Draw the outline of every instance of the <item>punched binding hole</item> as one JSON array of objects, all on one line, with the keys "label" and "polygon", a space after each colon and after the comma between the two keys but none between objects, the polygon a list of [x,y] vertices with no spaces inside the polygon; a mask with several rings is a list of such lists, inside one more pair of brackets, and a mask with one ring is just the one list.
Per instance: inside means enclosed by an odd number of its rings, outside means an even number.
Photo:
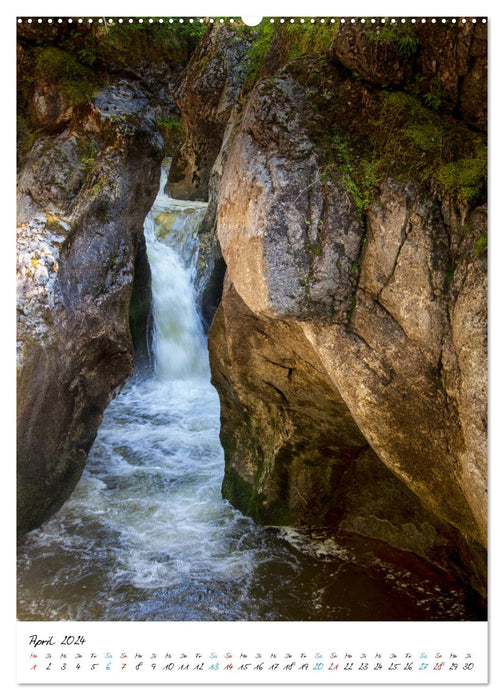
[{"label": "punched binding hole", "polygon": [[241,17],[242,21],[248,26],[256,26],[260,24],[262,20],[262,17]]}]

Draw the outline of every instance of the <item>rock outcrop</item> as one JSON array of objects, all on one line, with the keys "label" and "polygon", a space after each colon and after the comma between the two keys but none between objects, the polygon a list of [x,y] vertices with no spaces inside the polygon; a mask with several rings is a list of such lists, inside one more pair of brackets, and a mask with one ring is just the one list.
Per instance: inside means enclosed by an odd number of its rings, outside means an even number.
[{"label": "rock outcrop", "polygon": [[487,113],[487,37],[486,26],[481,22],[457,22],[441,26],[428,22],[424,22],[380,26],[370,29],[369,25],[345,24],[341,26],[330,50],[331,57],[363,80],[382,86],[402,86],[416,74],[420,79],[417,86],[433,105],[443,105],[451,111],[459,113],[462,118],[479,129],[486,129]]},{"label": "rock outcrop", "polygon": [[60,21],[18,22],[18,376],[18,531],[20,535],[41,524],[65,502],[79,478],[108,401],[136,367],[150,369],[150,272],[143,233],[144,221],[158,190],[162,158],[173,154],[180,133],[179,114],[170,92],[174,76],[186,65],[206,27],[147,26],[139,23]]},{"label": "rock outcrop", "polygon": [[210,202],[199,230],[199,250],[197,272],[195,283],[198,303],[201,310],[204,326],[208,329],[217,309],[221,296],[225,270],[225,265],[216,231],[216,221],[220,182],[234,131],[241,118],[240,91],[247,77],[247,54],[250,49],[252,35],[225,25],[212,25],[179,78],[173,93],[182,118],[185,139],[173,156],[166,189],[171,196],[181,199],[198,199]]},{"label": "rock outcrop", "polygon": [[[61,128],[56,135],[46,134],[37,139],[19,176],[18,237],[18,532],[22,534],[39,525],[62,505],[78,481],[105,408],[114,391],[133,371],[133,350],[129,314],[135,271],[142,268],[143,242],[143,222],[157,192],[163,147],[146,95],[138,84],[122,80],[102,88],[89,107],[69,114],[66,100],[42,100],[35,90],[40,124],[48,122]],[[145,323],[141,313],[134,323]]]},{"label": "rock outcrop", "polygon": [[[391,81],[381,72],[392,70],[401,84],[408,81],[440,36],[424,30],[410,58],[391,45],[383,62],[383,49],[375,41],[369,54],[360,27],[347,28],[331,48],[332,66],[313,57],[300,58],[258,81],[250,94],[242,95],[240,118],[230,123],[218,194],[217,234],[227,271],[222,300],[209,333],[213,379],[221,398],[222,439],[227,459],[223,493],[234,504],[261,522],[329,524],[373,537],[416,552],[441,565],[455,568],[482,592],[485,587],[486,507],[486,262],[479,248],[486,237],[486,208],[435,185],[442,180],[433,171],[431,188],[391,167],[388,174],[371,170],[369,140],[383,96],[377,85]],[[455,46],[461,44],[480,58],[451,68],[467,77],[481,58],[480,29],[453,29]],[[359,47],[360,75],[354,80],[339,65],[355,70],[353,46]],[[482,114],[466,111],[468,123],[481,125]],[[460,94],[445,109],[462,111]],[[354,495],[360,482],[367,497],[359,502]],[[315,96],[314,83],[324,86]]]},{"label": "rock outcrop", "polygon": [[227,123],[245,77],[243,62],[251,45],[245,36],[239,36],[232,27],[215,25],[211,27],[197,48],[173,92],[182,116],[182,124],[186,138],[180,149],[175,153],[169,175],[167,186],[168,193],[175,198],[207,201],[210,172],[219,152]]},{"label": "rock outcrop", "polygon": [[223,419],[221,437],[226,456],[226,474],[223,492],[230,501],[261,522],[277,524],[301,524],[315,525],[337,520],[341,505],[338,484],[367,443],[335,386],[328,380],[326,371],[307,340],[299,324],[255,315],[236,292],[227,275],[222,300],[211,328],[210,347],[213,380],[219,391]]}]

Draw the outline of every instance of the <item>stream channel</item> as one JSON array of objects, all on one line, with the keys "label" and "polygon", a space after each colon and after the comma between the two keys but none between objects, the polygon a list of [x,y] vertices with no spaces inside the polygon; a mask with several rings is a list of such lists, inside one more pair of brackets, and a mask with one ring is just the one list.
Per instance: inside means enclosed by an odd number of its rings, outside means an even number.
[{"label": "stream channel", "polygon": [[160,192],[144,225],[152,277],[154,330],[152,347],[153,370],[150,376],[134,375],[107,409],[80,482],[61,510],[40,528],[29,533],[18,548],[18,620],[190,620],[213,621],[252,620],[439,620],[484,619],[476,598],[454,580],[434,570],[412,554],[399,553],[376,541],[318,530],[309,532],[291,528],[261,527],[232,507],[220,494],[225,462],[219,439],[219,397],[210,382],[207,343],[195,303],[194,280],[198,250],[197,230],[205,211],[206,203],[175,201],[164,194],[167,172],[163,167]]}]

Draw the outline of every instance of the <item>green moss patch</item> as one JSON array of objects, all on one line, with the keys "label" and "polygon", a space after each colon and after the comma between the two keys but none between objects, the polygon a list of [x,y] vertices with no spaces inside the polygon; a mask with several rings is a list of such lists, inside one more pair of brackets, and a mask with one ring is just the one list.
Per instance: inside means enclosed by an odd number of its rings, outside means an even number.
[{"label": "green moss patch", "polygon": [[182,144],[185,138],[185,134],[179,118],[172,118],[162,117],[156,120],[156,126],[159,130],[163,138],[165,151],[165,156],[173,156]]},{"label": "green moss patch", "polygon": [[58,85],[69,100],[76,106],[88,103],[99,86],[98,76],[88,67],[79,62],[76,57],[67,51],[52,46],[48,46],[40,50],[37,60],[35,72],[35,78],[48,80]]},{"label": "green moss patch", "polygon": [[484,233],[476,240],[474,245],[476,256],[479,258],[484,258],[487,254],[487,248],[488,244],[487,237],[487,233]]},{"label": "green moss patch", "polygon": [[474,156],[460,159],[447,163],[439,165],[431,175],[433,183],[443,191],[454,196],[460,202],[471,202],[479,199],[483,191],[487,175],[487,149],[484,144],[475,149]]},{"label": "green moss patch", "polygon": [[416,29],[411,23],[408,22],[403,24],[399,23],[380,25],[373,29],[368,31],[368,36],[371,41],[376,43],[388,45],[393,47],[397,50],[398,54],[410,57],[414,56],[419,50],[421,43],[420,39],[417,34]]},{"label": "green moss patch", "polygon": [[451,196],[460,204],[474,204],[485,199],[487,171],[487,148],[485,136],[471,130],[453,118],[439,114],[425,106],[419,98],[404,92],[384,92],[379,96],[380,106],[372,134],[373,158],[377,168],[383,174],[393,173],[405,179],[411,179],[423,182],[443,196]]},{"label": "green moss patch", "polygon": [[94,44],[97,64],[102,64],[111,61],[127,66],[146,60],[154,63],[165,62],[172,66],[189,59],[191,53],[207,30],[206,24],[198,22],[170,23],[166,20],[159,22],[161,18],[153,17],[145,17],[131,24],[127,24],[115,22],[103,28],[96,36]]},{"label": "green moss patch", "polygon": [[339,22],[323,24],[319,22],[312,24],[309,17],[302,24],[298,18],[294,24],[286,23],[280,25],[276,19],[274,23],[270,23],[270,18],[265,18],[257,28],[251,29],[247,27],[236,25],[236,30],[250,34],[252,41],[246,61],[247,78],[244,85],[245,91],[250,90],[257,79],[262,76],[269,63],[277,67],[302,56],[321,53],[326,54],[329,50],[339,28]]},{"label": "green moss patch", "polygon": [[300,56],[315,53],[324,53],[328,52],[337,34],[339,27],[339,22],[330,23],[330,21],[323,24],[319,22],[311,23],[311,18],[306,18],[304,23],[297,22],[286,26],[284,30],[285,36],[285,40],[288,45],[288,55],[290,60]]},{"label": "green moss patch", "polygon": [[[337,119],[338,113],[337,103],[327,125],[327,136],[319,141],[325,159],[321,167],[321,181],[335,172],[362,217],[376,199],[381,181],[389,175],[404,181],[414,181],[428,188],[432,194],[442,197],[451,197],[459,206],[475,206],[485,201],[487,180],[487,145],[485,135],[470,129],[453,117],[428,108],[420,97],[401,91],[374,91],[368,107],[368,113],[355,115],[361,122],[366,119],[367,131],[365,135],[355,136],[354,120]],[[352,96],[349,111],[358,97]]]}]

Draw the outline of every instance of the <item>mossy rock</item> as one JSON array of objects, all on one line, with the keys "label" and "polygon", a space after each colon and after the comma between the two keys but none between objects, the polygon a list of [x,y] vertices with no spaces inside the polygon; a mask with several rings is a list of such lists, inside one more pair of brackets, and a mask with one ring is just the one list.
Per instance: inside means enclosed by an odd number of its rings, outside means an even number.
[{"label": "mossy rock", "polygon": [[278,497],[274,502],[266,503],[264,498],[259,492],[256,485],[249,484],[234,469],[226,468],[225,475],[222,486],[222,496],[244,514],[249,516],[257,523],[263,525],[289,525],[295,522],[292,512],[290,512],[287,499]]},{"label": "mossy rock", "polygon": [[97,74],[87,66],[81,63],[69,52],[53,46],[48,46],[41,49],[37,61],[35,71],[35,78],[39,81],[49,83],[58,88],[62,94],[71,105],[76,106],[87,104],[90,100],[101,82]]}]

